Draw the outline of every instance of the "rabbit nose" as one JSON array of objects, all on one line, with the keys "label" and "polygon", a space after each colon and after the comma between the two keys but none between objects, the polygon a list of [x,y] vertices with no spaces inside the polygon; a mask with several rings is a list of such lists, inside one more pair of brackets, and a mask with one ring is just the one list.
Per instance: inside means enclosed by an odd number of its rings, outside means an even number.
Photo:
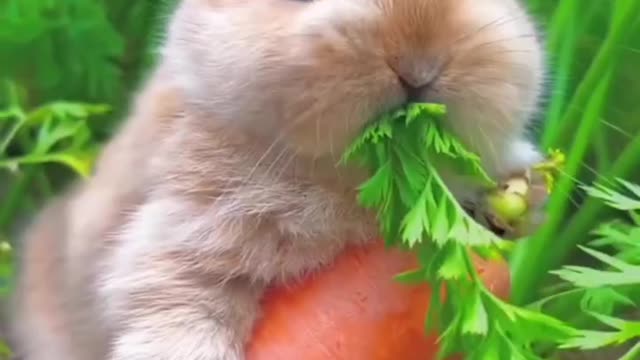
[{"label": "rabbit nose", "polygon": [[400,82],[403,87],[407,97],[407,101],[411,102],[415,102],[419,101],[421,93],[424,88],[423,86],[414,86],[403,77],[399,75],[398,78]]},{"label": "rabbit nose", "polygon": [[389,64],[391,68],[396,74],[407,95],[409,101],[418,101],[433,83],[437,77],[439,72],[439,67],[427,64],[395,58]]}]

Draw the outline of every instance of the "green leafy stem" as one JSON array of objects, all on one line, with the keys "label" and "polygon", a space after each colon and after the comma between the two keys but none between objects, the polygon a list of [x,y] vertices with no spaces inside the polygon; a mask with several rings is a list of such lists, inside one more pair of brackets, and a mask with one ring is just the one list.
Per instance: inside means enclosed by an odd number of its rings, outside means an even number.
[{"label": "green leafy stem", "polygon": [[359,201],[363,207],[376,210],[382,234],[388,245],[395,246],[414,252],[419,260],[420,268],[397,277],[404,282],[427,282],[435,289],[444,288],[446,299],[437,291],[432,295],[426,328],[440,331],[441,357],[462,351],[470,359],[539,359],[534,350],[534,345],[541,343],[563,344],[580,336],[580,332],[563,322],[539,312],[514,306],[495,296],[482,282],[472,260],[474,256],[496,256],[509,247],[507,242],[479,224],[466,213],[446,185],[440,169],[445,168],[466,176],[489,188],[497,186],[483,169],[480,158],[469,150],[442,126],[446,113],[445,106],[433,104],[413,104],[405,108],[387,114],[366,129],[345,153],[343,163],[355,164],[371,169],[373,176],[359,188]]}]

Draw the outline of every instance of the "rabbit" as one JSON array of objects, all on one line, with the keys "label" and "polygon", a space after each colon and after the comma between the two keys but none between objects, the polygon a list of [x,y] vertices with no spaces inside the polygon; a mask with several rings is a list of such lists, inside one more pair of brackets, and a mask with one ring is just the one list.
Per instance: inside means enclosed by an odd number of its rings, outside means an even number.
[{"label": "rabbit", "polygon": [[[524,7],[515,0],[182,0],[172,15],[157,64],[138,92],[126,121],[103,150],[91,179],[77,184],[45,209],[25,235],[13,319],[16,348],[24,360],[241,360],[260,311],[259,302],[266,286],[285,286],[330,264],[347,246],[365,245],[379,234],[374,214],[357,205],[357,187],[369,176],[365,169],[336,165],[342,152],[372,118],[409,102],[439,102],[449,107],[445,126],[481,158],[490,175],[500,180],[530,168],[543,157],[527,133],[539,107],[546,75],[542,38]],[[459,200],[477,201],[478,189],[453,173],[447,180]]]}]

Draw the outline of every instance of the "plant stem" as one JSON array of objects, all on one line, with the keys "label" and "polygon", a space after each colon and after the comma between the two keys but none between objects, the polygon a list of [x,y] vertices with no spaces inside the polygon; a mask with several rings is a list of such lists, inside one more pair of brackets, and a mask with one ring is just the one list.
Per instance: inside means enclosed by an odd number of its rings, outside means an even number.
[{"label": "plant stem", "polygon": [[583,80],[578,87],[575,95],[567,107],[567,111],[558,126],[546,132],[544,146],[557,146],[562,135],[570,135],[569,128],[579,123],[580,119],[583,115],[583,110],[587,105],[592,97],[594,91],[610,69],[614,68],[620,58],[619,54],[623,49],[622,45],[627,37],[640,11],[640,1],[630,0],[616,0],[614,14],[610,31]]},{"label": "plant stem", "polygon": [[[593,133],[598,127],[601,113],[605,106],[613,75],[612,71],[608,71],[598,84],[586,109],[585,115],[575,136],[575,140],[568,154],[567,164],[565,170],[569,174],[560,180],[549,204],[548,221],[538,233],[524,245],[517,247],[513,259],[514,284],[512,295],[514,301],[521,303],[531,300],[531,298],[546,272],[556,265],[558,255],[556,246],[563,241],[557,241],[554,236],[562,224],[570,204],[567,198],[571,195],[576,185],[572,176],[580,170],[585,155],[590,147]],[[548,251],[554,247],[554,251]],[[546,259],[542,263],[540,259]]]},{"label": "plant stem", "polygon": [[553,91],[552,99],[545,122],[545,131],[543,135],[542,143],[546,148],[548,146],[550,135],[558,131],[557,129],[561,123],[561,118],[566,105],[566,93],[568,89],[571,66],[573,58],[573,47],[568,45],[563,47],[557,62],[556,85]]},{"label": "plant stem", "polygon": [[[588,232],[592,229],[598,218],[606,208],[602,202],[591,198],[589,198],[566,226],[566,230],[557,236],[564,241],[558,242],[553,252],[550,252],[550,261],[560,267],[560,263],[576,245],[588,239]],[[624,178],[640,164],[640,133],[638,133],[633,142],[627,146],[622,154],[610,169],[609,173],[612,178]],[[570,297],[558,299],[547,309],[547,313],[556,314],[566,317],[566,314],[571,314],[576,306],[576,303],[580,300]],[[593,318],[581,313],[572,316],[571,323],[581,326],[588,326],[593,325]],[[636,294],[631,298],[637,298]]]},{"label": "plant stem", "polygon": [[21,203],[24,199],[26,193],[28,189],[28,185],[31,183],[33,176],[33,172],[25,172],[16,178],[15,182],[9,191],[6,199],[4,199],[0,208],[0,232],[5,233],[9,233],[10,224],[15,220],[15,214],[22,205]]},{"label": "plant stem", "polygon": [[611,162],[610,156],[609,145],[607,142],[607,136],[608,134],[606,130],[602,125],[599,130],[594,140],[594,152],[596,159],[596,169],[599,173],[603,173],[608,170]]},{"label": "plant stem", "polygon": [[[587,26],[591,23],[599,6],[595,3],[583,4],[575,0],[565,0],[558,5],[549,29],[548,51],[552,54],[558,54],[553,60],[555,71],[553,75],[554,85],[551,99],[545,120],[541,143],[546,147],[550,146],[549,139],[553,134],[562,130],[558,129],[562,123],[562,119],[569,97],[570,85],[572,77],[577,75],[573,69],[576,61],[576,51],[579,35],[584,33]],[[580,22],[575,15],[579,6],[588,6],[585,17]]]},{"label": "plant stem", "polygon": [[[570,205],[569,199],[575,187],[573,180],[579,171],[604,108],[605,100],[623,43],[632,28],[640,10],[640,1],[630,0],[619,0],[613,4],[614,8],[609,33],[584,79],[579,85],[576,94],[569,104],[561,124],[548,135],[548,144],[555,145],[563,136],[575,139],[571,148],[567,151],[568,159],[565,178],[561,179],[554,196],[550,199],[548,221],[532,239],[518,246],[512,259],[514,277],[512,293],[513,300],[518,304],[531,300],[547,272],[560,264],[572,250],[578,240],[567,238],[557,238]],[[577,126],[577,131],[569,131],[572,126]]]},{"label": "plant stem", "polygon": [[[562,259],[573,248],[580,242],[593,226],[596,221],[598,216],[605,207],[601,201],[589,198],[580,208],[565,228],[566,230],[560,233],[558,237],[564,240],[558,243],[553,252],[556,258]],[[604,176],[599,179],[601,181],[607,178],[611,179],[627,177],[631,171],[635,170],[640,163],[640,133],[638,133],[628,145],[608,172],[608,176]]]},{"label": "plant stem", "polygon": [[5,135],[1,138],[0,143],[0,155],[5,154],[15,137],[19,132],[22,127],[26,124],[27,119],[26,115],[18,108],[13,108],[8,111],[16,119]]},{"label": "plant stem", "polygon": [[574,28],[576,17],[575,15],[576,9],[579,4],[579,0],[565,0],[560,2],[553,14],[548,30],[549,36],[548,43],[548,47],[551,52],[557,51],[566,43],[567,35],[566,31],[569,29],[573,30]]},{"label": "plant stem", "polygon": [[[53,195],[53,189],[45,173],[42,169],[35,167],[30,167],[25,170],[25,172],[30,179],[33,179],[33,182],[37,184],[41,192],[42,200],[45,200]],[[23,154],[27,154],[30,153],[30,150],[35,147],[34,142],[26,133],[22,132],[17,135],[17,142],[21,148]]]},{"label": "plant stem", "polygon": [[626,354],[619,359],[620,360],[636,360],[640,358],[640,340],[636,345],[631,348]]},{"label": "plant stem", "polygon": [[549,27],[549,37],[547,46],[548,50],[551,54],[559,54],[551,61],[556,64],[555,71],[553,75],[555,82],[550,104],[545,121],[545,131],[543,135],[542,143],[546,145],[548,143],[550,135],[556,132],[559,125],[564,110],[566,106],[569,83],[574,57],[577,31],[576,26],[575,8],[577,4],[577,0],[565,0],[559,4],[555,11]]}]

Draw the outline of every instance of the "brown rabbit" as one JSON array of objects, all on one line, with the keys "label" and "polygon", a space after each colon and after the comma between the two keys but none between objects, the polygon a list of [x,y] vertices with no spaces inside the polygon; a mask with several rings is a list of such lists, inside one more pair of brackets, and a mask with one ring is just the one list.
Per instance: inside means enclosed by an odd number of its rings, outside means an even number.
[{"label": "brown rabbit", "polygon": [[[363,243],[376,236],[375,219],[356,204],[354,189],[366,176],[358,170],[336,166],[339,155],[366,123],[382,112],[410,101],[439,101],[449,105],[448,127],[481,156],[493,175],[500,177],[528,168],[541,157],[525,137],[526,128],[537,103],[543,78],[543,56],[537,33],[522,7],[514,0],[182,0],[172,20],[159,65],[140,94],[132,114],[117,137],[106,148],[93,177],[48,208],[27,235],[14,321],[19,352],[28,360],[240,360],[259,311],[258,302],[266,285],[291,281],[330,262],[349,243]],[[470,186],[452,176],[451,183],[461,200],[476,196]]]}]

